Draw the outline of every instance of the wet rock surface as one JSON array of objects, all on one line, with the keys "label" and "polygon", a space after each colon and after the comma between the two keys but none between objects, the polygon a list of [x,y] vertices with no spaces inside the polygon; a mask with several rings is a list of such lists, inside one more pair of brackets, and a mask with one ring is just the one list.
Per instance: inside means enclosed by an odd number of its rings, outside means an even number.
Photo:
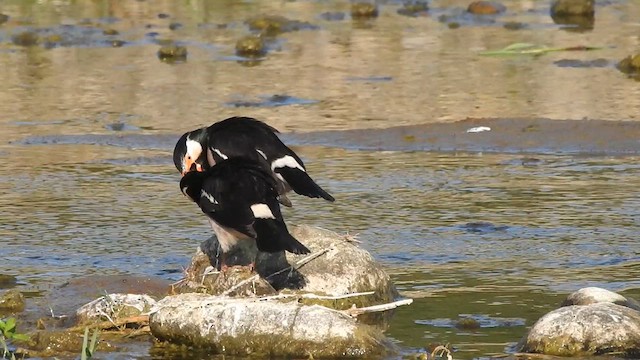
[{"label": "wet rock surface", "polygon": [[332,358],[341,357],[377,358],[394,350],[394,346],[386,340],[378,329],[365,325],[357,324],[355,319],[343,313],[320,306],[308,306],[293,302],[258,301],[247,299],[213,297],[209,295],[192,293],[167,297],[157,304],[157,310],[150,315],[150,325],[153,335],[162,340],[199,347],[209,348],[217,353],[233,355],[245,355],[259,356]]},{"label": "wet rock surface", "polygon": [[561,356],[587,356],[611,353],[623,354],[627,356],[634,356],[640,354],[640,314],[637,302],[610,291],[603,289],[591,287],[581,289],[569,295],[560,308],[552,311],[540,318],[532,327],[527,335],[523,338],[518,346],[522,352]]},{"label": "wet rock surface", "polygon": [[[308,256],[285,253],[258,253],[256,264],[256,272],[276,290],[290,289],[302,292],[336,296],[348,294],[373,291],[375,293],[359,302],[360,307],[393,301],[398,294],[389,277],[368,252],[360,248],[347,237],[328,230],[302,225],[293,227],[290,230],[293,235],[310,249],[315,257],[301,265],[295,265]],[[229,287],[217,280],[219,273],[215,272],[218,262],[218,242],[213,236],[201,244],[186,271],[186,278],[175,288],[176,292],[196,291],[212,294],[219,294]],[[249,246],[237,247],[227,254],[227,265],[247,265],[256,253],[255,245],[248,242]],[[269,293],[268,288],[263,284],[256,289],[265,289],[263,293]]]},{"label": "wet rock surface", "polygon": [[21,292],[17,290],[8,290],[0,295],[0,313],[14,313],[23,311],[25,307],[25,299]]},{"label": "wet rock surface", "polygon": [[415,0],[411,1],[404,2],[402,7],[396,11],[400,15],[415,17],[427,15],[429,9],[426,1]]},{"label": "wet rock surface", "polygon": [[291,20],[283,16],[277,15],[261,15],[259,16],[253,17],[247,20],[246,23],[251,31],[259,32],[261,34],[265,36],[276,36],[282,33],[294,31],[317,29],[316,26],[307,22],[303,22],[295,20]]}]

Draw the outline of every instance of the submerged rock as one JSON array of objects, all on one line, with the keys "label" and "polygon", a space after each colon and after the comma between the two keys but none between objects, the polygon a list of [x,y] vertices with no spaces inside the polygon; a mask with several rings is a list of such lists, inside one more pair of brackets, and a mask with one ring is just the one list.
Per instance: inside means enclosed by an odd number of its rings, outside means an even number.
[{"label": "submerged rock", "polygon": [[481,1],[475,1],[469,4],[467,11],[470,13],[478,15],[489,15],[501,13],[506,11],[506,7],[503,4],[491,1],[479,0]]},{"label": "submerged rock", "polygon": [[15,286],[17,283],[17,279],[16,277],[12,275],[0,274],[0,288],[7,288]]},{"label": "submerged rock", "polygon": [[[364,292],[375,292],[359,305],[366,306],[393,301],[398,295],[388,275],[366,250],[360,248],[348,237],[328,230],[302,225],[290,228],[291,234],[308,247],[313,252],[310,256],[280,253],[257,253],[256,272],[276,290],[287,289],[316,294],[336,296]],[[201,244],[185,273],[186,277],[174,290],[178,292],[196,291],[212,294],[219,294],[221,289],[213,285],[220,274],[214,271],[218,263],[218,241],[213,237]],[[257,252],[254,242],[244,242],[245,247],[238,247],[227,253],[227,264],[232,265],[247,265]],[[302,259],[312,259],[307,262],[300,264]]]},{"label": "submerged rock", "polygon": [[530,353],[539,353],[558,356],[585,356],[600,355],[610,353],[620,353],[626,356],[634,356],[640,354],[640,312],[635,310],[637,303],[610,291],[597,288],[584,288],[570,295],[563,303],[563,307],[550,312],[539,319],[532,327],[529,332],[521,341],[519,345],[519,351]]},{"label": "submerged rock", "polygon": [[20,312],[24,310],[25,306],[25,301],[24,297],[20,291],[16,290],[9,290],[0,295],[0,313],[11,313]]},{"label": "submerged rock", "polygon": [[396,12],[400,15],[415,17],[427,14],[428,10],[429,10],[428,5],[426,1],[416,0],[411,1],[403,2],[403,6]]},{"label": "submerged rock", "polygon": [[291,20],[285,17],[277,15],[260,15],[247,20],[246,23],[251,31],[257,31],[266,36],[275,36],[282,33],[307,29],[316,29],[317,27],[307,22],[303,22],[295,20]]},{"label": "submerged rock", "polygon": [[379,15],[378,8],[375,4],[366,2],[356,2],[351,4],[351,17],[355,19],[359,19],[374,18]]},{"label": "submerged rock", "polygon": [[28,30],[19,33],[12,36],[12,42],[16,45],[28,47],[37,45],[40,41],[40,37],[37,33],[33,31]]},{"label": "submerged rock", "polygon": [[[83,335],[79,333],[75,332],[59,330],[60,331],[51,331],[41,330],[30,334],[28,341],[24,344],[25,348],[20,348],[17,352],[26,357],[30,357],[47,358],[61,355],[61,353],[65,353],[80,354],[83,347]],[[104,351],[115,350],[114,346],[105,341],[97,341],[96,351]]]},{"label": "submerged rock", "polygon": [[173,44],[168,44],[163,46],[158,50],[157,55],[161,61],[170,63],[177,62],[182,62],[186,61],[187,57],[187,51],[186,47],[177,45],[172,43]]},{"label": "submerged rock", "polygon": [[1,13],[0,14],[0,25],[4,24],[5,23],[9,20],[10,17],[8,15]]},{"label": "submerged rock", "polygon": [[264,55],[266,52],[266,46],[262,36],[249,35],[243,37],[236,42],[235,50],[237,55],[247,57],[258,57]]},{"label": "submerged rock", "polygon": [[593,17],[595,12],[594,4],[594,0],[555,0],[552,5],[550,10],[552,16],[582,16]]},{"label": "submerged rock", "polygon": [[232,355],[305,358],[340,357],[362,357],[367,358],[380,356],[393,351],[394,347],[384,336],[380,330],[366,325],[358,324],[355,319],[341,312],[315,305],[309,306],[294,302],[259,301],[246,299],[216,297],[204,294],[195,294],[191,293],[167,297],[157,303],[157,310],[150,315],[150,327],[153,334],[157,339],[198,347],[211,348],[217,353]]},{"label": "submerged rock", "polygon": [[631,55],[625,58],[619,62],[616,66],[618,70],[626,74],[636,75],[640,75],[640,53],[635,55]]},{"label": "submerged rock", "polygon": [[595,17],[594,0],[557,0],[551,5],[550,14],[552,19],[556,24],[576,26],[579,29],[591,29],[594,27]]}]

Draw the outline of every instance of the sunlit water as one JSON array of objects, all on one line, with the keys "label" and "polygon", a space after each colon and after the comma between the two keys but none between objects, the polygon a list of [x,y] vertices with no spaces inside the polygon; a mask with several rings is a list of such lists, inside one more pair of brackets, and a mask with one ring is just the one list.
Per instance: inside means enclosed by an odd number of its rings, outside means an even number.
[{"label": "sunlit water", "polygon": [[[566,31],[551,22],[544,2],[507,1],[508,13],[489,22],[461,17],[462,28],[453,30],[437,20],[438,15],[459,13],[466,1],[433,1],[431,17],[409,18],[395,14],[400,3],[381,4],[381,16],[368,24],[322,20],[320,14],[327,11],[349,12],[347,2],[194,2],[149,1],[125,2],[48,2],[8,1],[0,5],[0,12],[10,14],[10,21],[0,26],[0,127],[0,240],[0,273],[18,276],[18,288],[39,296],[67,280],[88,275],[148,275],[176,281],[199,243],[211,234],[201,212],[180,194],[177,175],[170,158],[173,142],[181,132],[236,114],[256,116],[283,130],[306,161],[311,175],[338,200],[333,203],[293,196],[294,208],[283,210],[288,224],[308,224],[357,235],[363,245],[384,265],[403,295],[416,299],[413,305],[398,310],[387,333],[409,351],[435,343],[451,343],[456,350],[455,358],[473,358],[508,352],[539,316],[556,307],[568,292],[586,286],[600,286],[632,296],[640,294],[640,255],[635,241],[640,227],[638,187],[638,156],[498,153],[360,150],[304,145],[310,143],[332,144],[307,133],[301,141],[294,133],[333,129],[378,128],[485,117],[628,120],[636,117],[640,106],[637,83],[616,71],[614,63],[638,47],[637,22],[640,4],[614,0],[598,6],[595,30],[584,32]],[[232,60],[234,42],[248,31],[242,22],[254,14],[279,14],[318,25],[318,29],[282,34],[264,61],[251,68]],[[476,52],[524,41],[560,46],[587,44],[605,46],[602,50],[586,53],[556,53],[537,58],[484,58]],[[30,26],[70,32],[75,42],[68,46],[23,48],[10,43],[11,35]],[[169,65],[156,59],[156,38],[173,38],[187,45],[190,55],[186,63]],[[94,28],[117,28],[127,45],[122,48],[105,47],[101,31],[88,31],[83,38],[59,24],[78,24],[87,17]],[[267,107],[256,104],[278,93],[312,101],[308,104]],[[568,68],[554,65],[558,59],[591,60],[604,57],[606,67]],[[479,321],[480,329],[457,329],[456,321],[469,316]],[[529,25],[525,30],[509,31],[501,23],[516,20]],[[127,356],[150,357],[146,343]],[[172,20],[184,24],[179,31],[167,29]],[[157,13],[169,13],[171,20],[159,19]]]}]

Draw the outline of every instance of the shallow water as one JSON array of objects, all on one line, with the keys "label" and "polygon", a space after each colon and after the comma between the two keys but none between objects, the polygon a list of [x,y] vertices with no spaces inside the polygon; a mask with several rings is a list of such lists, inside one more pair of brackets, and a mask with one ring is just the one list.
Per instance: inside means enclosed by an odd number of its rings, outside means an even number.
[{"label": "shallow water", "polygon": [[[0,273],[18,276],[18,287],[43,306],[52,288],[73,278],[94,275],[143,275],[176,281],[197,245],[211,234],[205,219],[180,193],[170,154],[179,133],[236,114],[260,117],[285,132],[282,137],[303,156],[313,177],[338,199],[334,204],[292,196],[295,208],[283,210],[289,224],[304,223],[355,234],[391,274],[402,294],[416,299],[413,305],[398,310],[388,333],[409,352],[434,343],[452,343],[457,360],[508,352],[539,316],[556,307],[567,293],[584,286],[598,286],[640,297],[640,255],[634,242],[640,226],[638,184],[640,152],[637,127],[620,121],[635,119],[640,107],[638,84],[618,72],[613,64],[637,48],[640,4],[630,1],[610,1],[598,7],[593,31],[573,32],[552,23],[545,2],[508,0],[506,15],[484,19],[461,15],[466,1],[432,1],[430,16],[411,18],[396,14],[401,2],[382,3],[380,17],[365,24],[351,21],[347,2],[195,1],[7,1],[0,8],[11,19],[0,26],[0,157],[4,166],[0,167]],[[316,25],[310,29],[278,35],[265,58],[256,63],[238,62],[233,50],[237,38],[250,33],[242,21],[257,14],[278,14]],[[602,45],[603,49],[591,52],[552,53],[539,57],[480,57],[477,51],[500,48],[515,42],[532,42],[551,46]],[[186,63],[164,64],[156,58],[159,39],[176,39],[187,46],[189,53]],[[61,36],[60,44],[23,47],[11,43],[11,37],[26,28]],[[171,358],[144,342],[115,357]],[[479,321],[479,329],[458,329],[455,322],[468,316]],[[491,125],[491,132],[471,135],[464,130],[475,125]],[[524,22],[524,30],[510,31],[501,26],[508,21]],[[453,30],[437,19],[444,14],[462,25]],[[328,11],[347,13],[342,20],[326,20]],[[562,65],[597,61],[598,66],[576,67]],[[575,120],[584,126],[569,127],[559,119]],[[118,29],[120,35],[102,35],[104,28]],[[111,48],[114,38],[127,42],[123,47]],[[358,132],[328,132],[349,129],[383,129]],[[582,118],[611,120],[587,124]],[[167,27],[174,21],[183,25],[174,31]]]}]

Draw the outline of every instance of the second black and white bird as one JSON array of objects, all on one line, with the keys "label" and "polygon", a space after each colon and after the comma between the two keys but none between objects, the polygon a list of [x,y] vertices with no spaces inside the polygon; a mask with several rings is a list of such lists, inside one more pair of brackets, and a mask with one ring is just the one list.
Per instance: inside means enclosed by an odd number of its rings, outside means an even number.
[{"label": "second black and white bird", "polygon": [[207,217],[222,249],[221,263],[223,270],[226,266],[224,255],[240,241],[255,240],[259,251],[268,252],[286,251],[297,254],[305,254],[311,251],[290,234],[282,217],[277,197],[277,184],[271,173],[258,163],[250,159],[240,158],[232,158],[217,163],[204,172],[187,172],[180,182],[180,187],[183,193],[196,203]]},{"label": "second black and white bird", "polygon": [[238,157],[242,157],[254,160],[264,165],[277,180],[277,187],[280,202],[288,206],[292,205],[286,197],[286,193],[291,190],[301,195],[313,198],[323,198],[329,201],[335,201],[334,197],[321,188],[308,174],[301,158],[282,142],[277,135],[278,130],[258,120],[247,117],[232,117],[213,124],[208,127],[199,129],[183,134],[175,146],[173,157],[175,166],[183,175],[193,170],[202,171],[223,160]]}]

